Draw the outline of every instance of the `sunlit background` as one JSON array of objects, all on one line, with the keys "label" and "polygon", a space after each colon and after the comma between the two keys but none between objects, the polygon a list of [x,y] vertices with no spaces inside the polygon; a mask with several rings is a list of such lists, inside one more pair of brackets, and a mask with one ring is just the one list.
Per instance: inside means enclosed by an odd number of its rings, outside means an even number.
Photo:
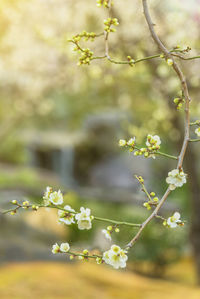
[{"label": "sunlit background", "polygon": [[[112,64],[107,61],[92,61],[90,66],[77,67],[78,55],[66,40],[85,29],[99,33],[103,31],[103,21],[107,16],[107,11],[97,7],[95,0],[0,0],[0,7],[0,210],[9,209],[11,200],[16,199],[21,201],[25,198],[35,203],[40,203],[46,186],[51,186],[56,189],[60,188],[65,194],[65,203],[78,210],[81,206],[90,207],[95,216],[140,223],[150,214],[142,205],[145,198],[133,174],[143,175],[148,191],[155,191],[160,198],[166,187],[165,178],[168,172],[175,167],[175,162],[158,156],[156,160],[138,157],[118,147],[118,139],[136,136],[138,144],[144,144],[147,133],[158,134],[162,141],[162,151],[177,156],[183,137],[183,111],[177,112],[172,99],[180,93],[180,84],[174,73],[162,58],[139,63],[134,67]],[[200,290],[195,284],[200,281],[200,203],[199,144],[191,144],[184,166],[185,172],[190,174],[187,185],[173,192],[161,212],[166,218],[175,211],[180,211],[186,225],[173,230],[165,228],[160,221],[153,221],[145,230],[141,238],[130,252],[127,269],[122,271],[113,270],[109,267],[91,262],[71,261],[65,257],[55,256],[51,253],[52,243],[64,241],[69,242],[76,250],[86,248],[104,250],[111,246],[101,233],[106,224],[95,222],[91,231],[80,231],[74,226],[70,227],[59,225],[56,211],[42,209],[37,212],[23,211],[14,216],[0,214],[0,299],[14,298],[79,299],[117,299],[186,298],[199,298]],[[200,0],[148,0],[156,26],[156,30],[169,49],[177,45],[193,48],[188,56],[200,55]],[[110,55],[117,60],[125,60],[128,54],[136,59],[159,53],[150,36],[139,0],[114,0],[113,15],[119,19],[118,31],[110,35]],[[198,60],[179,62],[187,77],[192,100],[192,120],[200,119],[199,85],[200,81],[200,64]],[[124,247],[137,230],[122,227],[119,234],[113,236],[114,242]],[[92,49],[97,56],[104,56],[104,41],[102,36],[94,42],[83,42],[83,46]]]}]

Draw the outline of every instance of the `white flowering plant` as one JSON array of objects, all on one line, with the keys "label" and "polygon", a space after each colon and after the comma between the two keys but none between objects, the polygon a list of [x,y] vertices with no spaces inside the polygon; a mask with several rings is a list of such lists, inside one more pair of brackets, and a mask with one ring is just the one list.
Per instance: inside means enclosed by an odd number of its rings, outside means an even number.
[{"label": "white flowering plant", "polygon": [[[183,163],[186,151],[190,142],[199,142],[199,138],[190,139],[190,130],[191,126],[197,126],[194,132],[200,138],[200,121],[190,122],[190,108],[191,100],[186,79],[180,66],[177,60],[188,60],[200,58],[199,56],[189,57],[184,56],[191,50],[190,47],[182,48],[178,45],[169,50],[166,47],[161,41],[155,30],[146,0],[142,0],[142,4],[144,12],[144,16],[153,39],[159,50],[158,54],[138,59],[134,59],[131,55],[127,56],[125,60],[121,61],[115,59],[110,56],[109,41],[110,34],[116,33],[116,28],[119,24],[118,18],[113,17],[112,7],[114,4],[112,0],[97,0],[97,6],[107,10],[108,16],[102,23],[102,33],[86,32],[85,30],[68,40],[74,45],[74,51],[80,55],[78,65],[89,65],[95,60],[106,60],[111,63],[133,67],[140,62],[157,58],[165,61],[167,66],[173,70],[179,80],[181,88],[181,96],[175,97],[173,101],[177,110],[184,108],[185,119],[184,124],[185,131],[181,148],[179,154],[175,156],[161,151],[162,144],[161,139],[154,131],[148,134],[143,146],[138,145],[136,136],[132,136],[127,140],[123,138],[119,140],[119,147],[127,149],[135,156],[143,156],[146,158],[154,158],[161,156],[176,161],[174,169],[169,171],[168,175],[165,179],[167,184],[166,190],[162,196],[157,196],[154,191],[149,192],[144,183],[144,179],[139,175],[135,176],[139,183],[145,195],[146,199],[143,205],[150,213],[142,223],[135,223],[103,218],[93,215],[93,211],[86,207],[80,207],[80,211],[77,211],[72,207],[68,205],[63,206],[64,202],[61,190],[55,191],[51,187],[47,187],[43,197],[43,202],[39,205],[33,205],[26,200],[21,203],[16,200],[11,201],[14,207],[3,212],[4,214],[9,213],[12,215],[16,214],[19,209],[36,210],[47,207],[58,210],[58,222],[64,225],[77,225],[79,230],[91,230],[96,221],[100,221],[109,224],[106,228],[102,229],[103,236],[111,243],[113,233],[120,233],[120,226],[124,226],[138,229],[131,240],[127,240],[127,244],[122,248],[118,245],[114,244],[109,245],[109,249],[101,253],[91,252],[86,249],[80,252],[76,252],[72,249],[68,242],[52,245],[52,254],[68,254],[70,259],[77,258],[81,260],[95,259],[97,264],[105,263],[116,269],[125,268],[127,263],[129,251],[137,242],[146,226],[155,218],[161,220],[166,229],[174,228],[185,225],[179,212],[174,212],[174,214],[166,218],[160,215],[160,210],[167,199],[174,190],[183,186],[187,181],[187,176],[183,170]],[[93,51],[88,48],[82,48],[82,41],[93,41],[98,37],[103,37],[105,50],[101,56],[95,56]]]}]

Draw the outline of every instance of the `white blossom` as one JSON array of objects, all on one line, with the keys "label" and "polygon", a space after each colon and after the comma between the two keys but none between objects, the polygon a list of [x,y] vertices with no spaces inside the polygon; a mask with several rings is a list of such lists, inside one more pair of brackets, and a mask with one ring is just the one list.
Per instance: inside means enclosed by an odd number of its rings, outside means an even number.
[{"label": "white blossom", "polygon": [[53,254],[57,254],[60,250],[60,246],[56,243],[52,246],[52,252]]},{"label": "white blossom", "polygon": [[174,216],[169,217],[167,220],[167,224],[169,227],[174,228],[178,226],[178,223],[181,223],[180,217],[180,213],[176,212],[172,215]]},{"label": "white blossom", "polygon": [[67,243],[62,243],[60,246],[60,251],[65,253],[69,251],[70,249],[70,245]]},{"label": "white blossom", "polygon": [[177,187],[182,187],[186,182],[186,175],[183,171],[178,169],[175,169],[173,170],[168,173],[168,178],[167,176],[166,181],[169,185],[170,190],[174,190]]},{"label": "white blossom", "polygon": [[91,220],[94,218],[90,215],[91,211],[89,208],[84,209],[86,208],[81,207],[80,209],[80,213],[76,214],[75,217],[77,221],[78,227],[81,230],[87,229],[87,230],[91,229],[92,225]]},{"label": "white blossom", "polygon": [[45,190],[43,198],[44,199],[44,203],[45,205],[49,205],[50,194],[52,193],[52,187],[47,186],[46,188],[46,192]]},{"label": "white blossom", "polygon": [[153,147],[154,150],[154,147],[158,147],[159,149],[161,142],[160,137],[158,135],[154,135],[154,136],[149,134],[147,137],[147,139],[146,143],[147,147]]},{"label": "white blossom", "polygon": [[122,139],[120,139],[119,142],[119,146],[122,147],[126,146],[126,140]]},{"label": "white blossom", "polygon": [[198,127],[195,131],[195,132],[199,138],[200,136],[200,127]]},{"label": "white blossom", "polygon": [[60,190],[56,191],[55,191],[51,193],[49,198],[50,202],[54,204],[55,205],[61,205],[63,202],[63,196]]},{"label": "white blossom", "polygon": [[65,207],[64,205],[64,209],[67,211],[62,210],[58,210],[59,222],[65,223],[65,224],[69,225],[76,222],[74,220],[75,215],[73,213],[69,213],[71,212],[69,211],[74,212],[76,211],[73,209],[68,205],[66,205]]},{"label": "white blossom", "polygon": [[131,138],[130,138],[127,143],[127,145],[132,146],[135,144],[135,137]]},{"label": "white blossom", "polygon": [[102,232],[104,234],[105,238],[111,241],[112,240],[110,231],[105,229],[103,229]]},{"label": "white blossom", "polygon": [[126,267],[126,261],[128,260],[128,256],[125,254],[128,252],[122,249],[118,246],[116,245],[112,245],[110,249],[110,250],[107,251],[103,253],[103,259],[105,262],[106,263],[114,267],[115,269],[124,268]]}]

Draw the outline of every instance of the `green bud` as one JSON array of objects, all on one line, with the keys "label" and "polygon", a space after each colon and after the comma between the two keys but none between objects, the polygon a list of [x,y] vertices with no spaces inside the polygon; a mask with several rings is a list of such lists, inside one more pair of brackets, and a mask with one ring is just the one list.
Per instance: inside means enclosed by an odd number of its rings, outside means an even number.
[{"label": "green bud", "polygon": [[150,196],[154,197],[152,196],[155,196],[155,192],[151,192],[150,195]]},{"label": "green bud", "polygon": [[108,226],[107,229],[109,231],[110,231],[114,228],[112,226]]},{"label": "green bud", "polygon": [[180,99],[181,98],[174,98],[174,100],[173,100],[176,105],[179,103]]}]

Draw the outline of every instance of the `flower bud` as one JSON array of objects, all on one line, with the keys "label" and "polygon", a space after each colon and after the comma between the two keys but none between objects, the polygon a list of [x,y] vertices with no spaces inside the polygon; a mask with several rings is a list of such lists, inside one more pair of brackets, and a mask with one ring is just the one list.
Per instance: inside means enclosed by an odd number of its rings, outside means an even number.
[{"label": "flower bud", "polygon": [[158,197],[154,197],[153,200],[154,202],[158,202],[159,201]]},{"label": "flower bud", "polygon": [[180,99],[181,98],[174,98],[174,100],[173,100],[176,105],[179,103]]}]

